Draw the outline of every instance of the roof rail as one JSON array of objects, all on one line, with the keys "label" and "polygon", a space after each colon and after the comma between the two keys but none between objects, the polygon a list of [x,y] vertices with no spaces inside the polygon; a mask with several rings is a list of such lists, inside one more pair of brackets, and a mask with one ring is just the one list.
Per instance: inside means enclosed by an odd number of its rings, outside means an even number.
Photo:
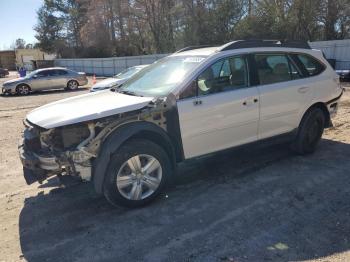
[{"label": "roof rail", "polygon": [[213,47],[210,45],[198,45],[196,46],[189,46],[181,49],[175,52],[176,53],[180,53],[186,51],[197,49],[209,47]]},{"label": "roof rail", "polygon": [[283,47],[294,48],[311,49],[311,48],[308,43],[309,42],[301,41],[279,40],[236,40],[238,41],[233,41],[226,44],[218,48],[218,51],[223,51],[235,49],[249,48],[258,47]]}]

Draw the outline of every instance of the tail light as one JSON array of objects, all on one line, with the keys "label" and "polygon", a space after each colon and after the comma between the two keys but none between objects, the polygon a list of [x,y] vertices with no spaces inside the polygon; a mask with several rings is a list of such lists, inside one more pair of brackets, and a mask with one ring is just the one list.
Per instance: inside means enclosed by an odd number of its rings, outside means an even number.
[{"label": "tail light", "polygon": [[86,73],[82,72],[80,72],[78,73],[80,78],[82,79],[86,79],[87,77],[86,78]]}]

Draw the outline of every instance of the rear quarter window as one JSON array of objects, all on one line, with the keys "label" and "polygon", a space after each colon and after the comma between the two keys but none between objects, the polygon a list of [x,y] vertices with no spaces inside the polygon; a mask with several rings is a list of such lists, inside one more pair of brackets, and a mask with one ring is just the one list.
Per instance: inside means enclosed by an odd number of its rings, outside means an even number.
[{"label": "rear quarter window", "polygon": [[296,55],[300,62],[308,73],[308,76],[314,76],[318,75],[324,71],[325,70],[325,66],[320,62],[316,59],[309,55],[303,54],[298,54]]}]

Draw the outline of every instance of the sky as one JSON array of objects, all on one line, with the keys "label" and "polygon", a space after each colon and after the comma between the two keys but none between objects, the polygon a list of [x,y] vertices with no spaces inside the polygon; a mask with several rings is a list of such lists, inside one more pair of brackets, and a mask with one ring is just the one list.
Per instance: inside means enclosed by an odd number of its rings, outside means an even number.
[{"label": "sky", "polygon": [[37,22],[37,18],[36,11],[40,8],[43,3],[43,0],[0,0],[0,50],[5,50],[10,48],[17,38],[22,38],[28,43],[35,43],[36,41],[35,36],[34,38],[35,32],[33,29]]}]

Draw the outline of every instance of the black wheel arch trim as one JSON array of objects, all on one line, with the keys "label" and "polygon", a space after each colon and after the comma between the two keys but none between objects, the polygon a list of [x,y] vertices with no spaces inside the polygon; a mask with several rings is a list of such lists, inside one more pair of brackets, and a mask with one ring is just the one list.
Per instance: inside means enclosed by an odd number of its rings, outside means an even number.
[{"label": "black wheel arch trim", "polygon": [[332,99],[325,103],[328,105],[333,103],[339,100],[342,96],[344,92],[344,91],[343,89],[339,96],[335,97],[337,98]]},{"label": "black wheel arch trim", "polygon": [[18,87],[22,85],[24,85],[28,86],[30,90],[32,90],[30,85],[28,83],[22,82],[20,83],[18,83],[15,88],[17,90]]},{"label": "black wheel arch trim", "polygon": [[112,133],[106,138],[101,146],[100,152],[97,158],[93,161],[92,174],[92,180],[94,185],[95,191],[99,194],[103,192],[103,187],[108,165],[112,154],[118,150],[122,144],[133,137],[147,139],[147,137],[137,135],[147,132],[155,134],[162,141],[157,141],[156,143],[163,147],[167,152],[171,161],[172,165],[175,170],[176,166],[176,157],[175,150],[172,144],[171,140],[168,135],[163,129],[156,125],[150,122],[144,121],[135,121],[123,124],[119,127]]}]

